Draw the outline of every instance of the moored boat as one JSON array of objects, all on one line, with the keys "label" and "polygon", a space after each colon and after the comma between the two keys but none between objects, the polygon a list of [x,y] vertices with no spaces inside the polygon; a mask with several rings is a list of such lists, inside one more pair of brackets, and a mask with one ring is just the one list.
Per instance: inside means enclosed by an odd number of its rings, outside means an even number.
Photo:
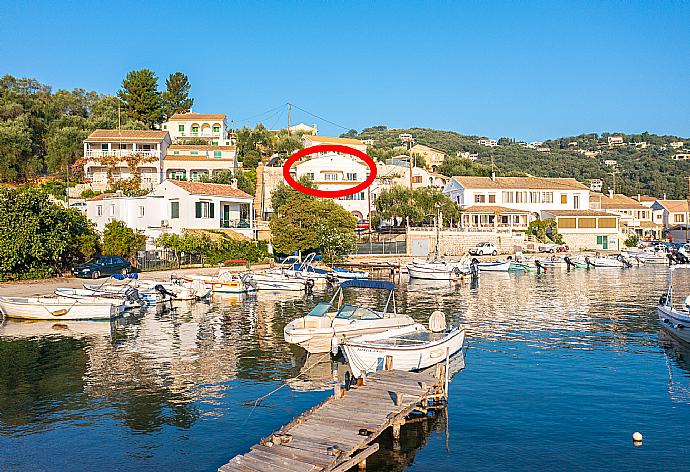
[{"label": "moored boat", "polygon": [[511,261],[493,261],[489,262],[479,262],[478,267],[480,271],[493,272],[508,272],[511,265]]},{"label": "moored boat", "polygon": [[669,285],[666,294],[661,297],[658,304],[657,311],[662,327],[685,342],[690,343],[690,295],[685,299],[682,305],[674,305],[673,296],[673,274],[676,269],[683,268],[690,268],[687,266],[671,266],[669,273]]},{"label": "moored boat", "polygon": [[216,276],[206,275],[188,274],[176,276],[178,279],[189,283],[197,281],[202,282],[211,292],[218,293],[249,293],[257,291],[256,283],[251,274],[242,274],[232,273],[228,271],[223,271]]},{"label": "moored boat", "polygon": [[[286,325],[284,329],[284,337],[286,342],[299,345],[311,353],[330,351],[344,339],[414,324],[414,320],[409,315],[398,315],[395,300],[395,285],[389,282],[356,279],[344,281],[329,302],[322,302],[316,305],[306,316],[295,319]],[[383,310],[379,311],[366,307],[342,303],[344,288],[368,288],[388,291],[388,296]]]},{"label": "moored boat", "polygon": [[[364,335],[356,338],[345,340],[340,347],[355,377],[360,377],[363,372],[375,372],[386,369],[386,358],[390,358],[391,362],[390,368],[398,370],[411,371],[424,369],[446,360],[461,350],[464,342],[464,330],[458,329],[446,329],[444,320],[441,329],[431,330],[420,324],[415,324],[390,330],[380,333]],[[435,312],[432,318],[437,314],[443,316],[441,312]]]},{"label": "moored boat", "polygon": [[337,277],[341,279],[369,279],[369,273],[365,271],[352,271],[340,268],[333,267],[333,274]]},{"label": "moored boat", "polygon": [[105,291],[95,291],[86,289],[70,288],[56,288],[54,292],[56,296],[73,299],[86,300],[92,300],[95,298],[103,298],[111,300],[115,303],[122,304],[126,309],[142,307],[142,302],[136,289],[130,288],[122,294],[118,294]]},{"label": "moored boat", "polygon": [[125,307],[116,300],[96,297],[89,300],[85,300],[54,296],[55,297],[0,297],[0,310],[6,317],[13,318],[40,320],[88,320],[111,319],[121,314]]}]

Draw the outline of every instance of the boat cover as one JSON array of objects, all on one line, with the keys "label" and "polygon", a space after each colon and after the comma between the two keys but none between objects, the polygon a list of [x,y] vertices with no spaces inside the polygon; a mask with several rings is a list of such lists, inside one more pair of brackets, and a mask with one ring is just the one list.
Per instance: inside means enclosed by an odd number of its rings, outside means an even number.
[{"label": "boat cover", "polygon": [[391,291],[395,291],[395,284],[391,282],[373,280],[363,279],[352,279],[341,282],[340,287],[343,288],[370,288],[387,290]]}]

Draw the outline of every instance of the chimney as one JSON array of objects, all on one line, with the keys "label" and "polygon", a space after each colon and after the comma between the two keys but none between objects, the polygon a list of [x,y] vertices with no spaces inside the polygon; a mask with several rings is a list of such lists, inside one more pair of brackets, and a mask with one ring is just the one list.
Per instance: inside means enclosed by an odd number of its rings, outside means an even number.
[{"label": "chimney", "polygon": [[663,195],[663,200],[666,200],[667,198],[667,196],[665,192]]},{"label": "chimney", "polygon": [[491,180],[494,181],[496,180],[496,175],[494,171],[492,171],[491,174]]},{"label": "chimney", "polygon": [[638,193],[638,199],[637,197],[638,202],[641,202],[641,195],[642,194]]},{"label": "chimney", "polygon": [[612,189],[609,189],[609,198],[612,199],[614,198],[614,193]]}]

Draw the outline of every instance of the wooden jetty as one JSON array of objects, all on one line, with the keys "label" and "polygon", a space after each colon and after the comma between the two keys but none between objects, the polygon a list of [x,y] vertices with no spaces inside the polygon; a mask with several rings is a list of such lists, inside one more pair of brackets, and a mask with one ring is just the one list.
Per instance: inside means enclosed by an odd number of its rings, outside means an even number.
[{"label": "wooden jetty", "polygon": [[344,472],[356,466],[365,469],[367,457],[376,452],[380,446],[374,441],[390,426],[394,439],[399,437],[401,427],[409,416],[417,411],[426,414],[428,410],[443,408],[446,399],[445,366],[439,363],[435,373],[387,370],[367,375],[363,382],[347,391],[339,385],[335,387],[333,396],[304,413],[253,447],[248,453],[237,456],[220,468],[220,472],[262,472],[266,471],[289,472],[325,471],[332,472]]}]

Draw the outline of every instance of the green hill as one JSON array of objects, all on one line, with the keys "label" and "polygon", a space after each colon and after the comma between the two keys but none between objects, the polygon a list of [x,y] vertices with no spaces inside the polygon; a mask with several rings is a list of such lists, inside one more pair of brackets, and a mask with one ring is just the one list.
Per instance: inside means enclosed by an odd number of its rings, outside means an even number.
[{"label": "green hill", "polygon": [[[498,175],[517,175],[526,174],[544,177],[574,177],[586,183],[588,179],[603,179],[605,192],[612,186],[612,171],[616,171],[616,191],[630,195],[645,194],[662,197],[665,193],[668,198],[686,198],[688,194],[688,185],[686,177],[690,176],[690,161],[673,161],[674,154],[690,152],[690,139],[673,136],[661,136],[649,133],[633,134],[615,133],[585,134],[548,140],[542,144],[542,152],[508,138],[501,138],[497,147],[480,146],[477,141],[485,137],[463,135],[455,132],[425,128],[389,129],[384,126],[373,126],[358,133],[353,130],[343,136],[374,140],[374,154],[381,155],[387,150],[400,145],[399,134],[411,133],[417,144],[425,144],[447,152],[446,161],[438,172],[448,175],[486,175],[490,172],[492,159]],[[620,136],[624,138],[625,145],[612,146],[608,144],[608,136]],[[478,157],[476,161],[458,158],[457,154],[463,152],[477,153]],[[685,151],[671,147],[671,142],[684,142]],[[608,160],[616,161],[615,167],[604,164]],[[594,157],[585,156],[584,152],[597,153]]]}]

